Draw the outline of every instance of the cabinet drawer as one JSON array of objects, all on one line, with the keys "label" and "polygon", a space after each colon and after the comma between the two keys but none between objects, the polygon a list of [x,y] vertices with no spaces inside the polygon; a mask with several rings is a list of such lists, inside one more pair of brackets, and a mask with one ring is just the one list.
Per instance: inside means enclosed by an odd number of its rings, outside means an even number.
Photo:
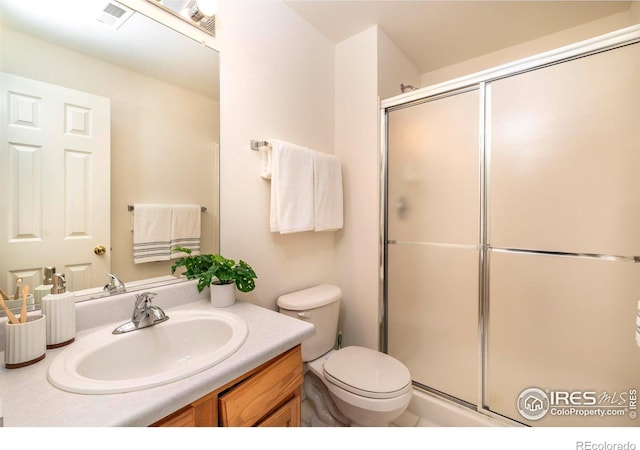
[{"label": "cabinet drawer", "polygon": [[261,367],[256,373],[220,397],[219,404],[220,421],[223,426],[253,426],[284,403],[295,397],[303,381],[302,370],[301,347],[297,346]]}]

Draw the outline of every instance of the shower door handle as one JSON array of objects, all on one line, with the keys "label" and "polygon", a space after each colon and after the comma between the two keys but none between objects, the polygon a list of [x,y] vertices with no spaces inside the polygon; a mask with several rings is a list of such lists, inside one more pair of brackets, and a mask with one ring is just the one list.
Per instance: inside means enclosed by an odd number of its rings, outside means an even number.
[{"label": "shower door handle", "polygon": [[399,197],[396,201],[395,206],[397,212],[398,218],[403,219],[406,217],[406,214],[408,210],[408,202],[406,198],[407,197],[401,196],[403,197]]}]

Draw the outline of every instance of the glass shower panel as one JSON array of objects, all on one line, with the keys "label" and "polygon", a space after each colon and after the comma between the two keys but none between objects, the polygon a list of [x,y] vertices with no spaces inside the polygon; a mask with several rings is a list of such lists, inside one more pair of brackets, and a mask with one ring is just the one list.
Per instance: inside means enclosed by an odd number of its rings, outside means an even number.
[{"label": "glass shower panel", "polygon": [[628,256],[640,254],[640,196],[637,191],[640,165],[640,44],[635,44],[495,81],[490,85],[491,121],[490,218],[490,244],[495,247]]},{"label": "glass shower panel", "polygon": [[[487,405],[492,411],[533,426],[640,426],[640,419],[633,401],[640,388],[640,352],[635,337],[638,298],[640,291],[640,267],[632,262],[492,251],[490,255],[490,294],[487,366]],[[524,391],[534,388],[542,392],[531,391],[522,398],[521,402],[542,400],[540,405],[519,403],[518,399]],[[519,408],[529,417],[536,420],[526,419]]]},{"label": "glass shower panel", "polygon": [[479,198],[479,161],[478,154],[479,97],[477,91],[469,91],[393,111],[388,114],[388,194],[388,239],[396,241],[478,244]]},{"label": "glass shower panel", "polygon": [[413,380],[424,386],[440,391],[472,404],[477,404],[478,300],[478,250],[470,248],[456,248],[421,245],[390,245],[388,251],[388,353],[403,362],[409,369]]},{"label": "glass shower panel", "polygon": [[388,352],[407,365],[415,382],[473,404],[477,402],[478,302],[479,270],[479,139],[478,132],[480,107],[478,90],[469,90],[411,105],[388,113],[387,196],[387,300]]}]

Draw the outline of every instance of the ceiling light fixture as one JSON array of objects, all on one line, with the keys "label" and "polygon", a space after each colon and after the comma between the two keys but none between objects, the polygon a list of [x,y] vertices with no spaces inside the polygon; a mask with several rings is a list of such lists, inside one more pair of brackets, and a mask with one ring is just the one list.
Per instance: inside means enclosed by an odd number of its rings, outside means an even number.
[{"label": "ceiling light fixture", "polygon": [[146,0],[157,6],[204,31],[211,35],[215,36],[215,15],[218,8],[218,4],[217,0]]},{"label": "ceiling light fixture", "polygon": [[217,0],[196,0],[194,8],[192,8],[196,10],[204,16],[211,17],[215,15],[217,11],[218,7]]}]

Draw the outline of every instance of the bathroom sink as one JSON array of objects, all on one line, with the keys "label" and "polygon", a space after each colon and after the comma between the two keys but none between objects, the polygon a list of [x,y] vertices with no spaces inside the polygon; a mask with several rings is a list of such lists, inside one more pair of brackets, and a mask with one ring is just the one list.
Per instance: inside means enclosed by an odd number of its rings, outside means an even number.
[{"label": "bathroom sink", "polygon": [[150,388],[175,381],[192,375],[218,364],[238,350],[247,338],[248,328],[244,321],[231,313],[212,310],[180,310],[166,312],[170,320],[153,326],[123,334],[112,335],[113,326],[108,326],[80,338],[55,357],[48,370],[47,377],[50,383],[61,390],[85,394],[108,394],[129,392]]}]

